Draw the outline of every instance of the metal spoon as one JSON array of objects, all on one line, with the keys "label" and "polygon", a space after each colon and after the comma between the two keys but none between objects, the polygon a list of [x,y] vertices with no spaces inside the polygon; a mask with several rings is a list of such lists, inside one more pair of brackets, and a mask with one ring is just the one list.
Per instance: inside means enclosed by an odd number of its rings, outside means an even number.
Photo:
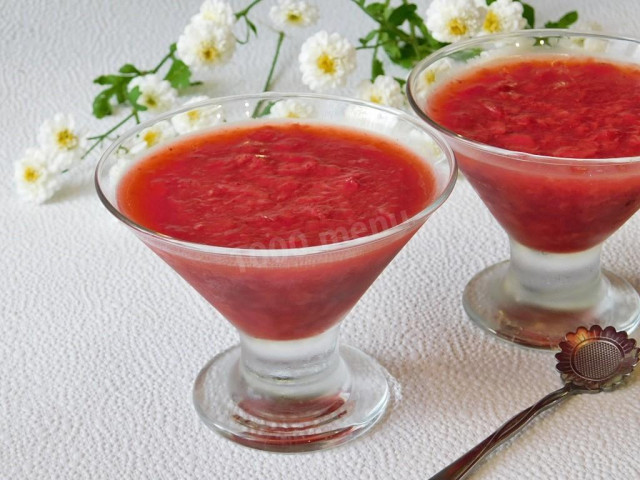
[{"label": "metal spoon", "polygon": [[565,382],[565,386],[549,394],[533,405],[511,418],[490,436],[432,477],[430,480],[454,480],[463,478],[477,463],[496,448],[523,428],[531,419],[544,410],[559,403],[571,395],[581,393],[595,393],[615,389],[632,372],[639,359],[639,350],[634,339],[630,339],[625,331],[618,332],[610,326],[603,329],[596,325],[588,330],[582,326],[574,333],[568,333],[559,345],[562,351],[556,354],[557,363],[556,367]]}]

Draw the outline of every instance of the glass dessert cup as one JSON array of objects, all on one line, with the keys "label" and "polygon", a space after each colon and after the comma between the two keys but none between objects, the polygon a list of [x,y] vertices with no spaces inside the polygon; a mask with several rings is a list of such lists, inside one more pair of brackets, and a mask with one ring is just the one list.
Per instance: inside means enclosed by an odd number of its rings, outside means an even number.
[{"label": "glass dessert cup", "polygon": [[[446,143],[418,120],[401,112],[353,100],[319,95],[265,93],[217,99],[188,106],[141,125],[121,137],[104,153],[96,169],[96,185],[99,197],[108,210],[131,229],[140,239],[189,283],[237,329],[240,339],[239,345],[218,354],[202,369],[196,380],[193,395],[196,410],[205,424],[220,434],[238,443],[263,450],[293,452],[318,450],[341,444],[366,432],[384,413],[390,394],[385,370],[371,357],[352,347],[338,345],[340,323],[380,273],[452,191],[456,176],[455,158]],[[433,173],[436,184],[435,197],[418,214],[392,222],[389,218],[371,219],[373,235],[350,239],[345,229],[345,241],[310,247],[270,249],[225,248],[182,241],[150,230],[128,218],[118,205],[117,188],[123,171],[135,164],[142,154],[150,152],[139,145],[151,128],[188,114],[218,116],[219,125],[205,127],[207,132],[223,127],[251,122],[314,122],[349,127],[383,135],[414,151]],[[302,103],[310,119],[275,119],[255,114],[287,101]],[[144,151],[122,160],[123,149],[129,152]]]},{"label": "glass dessert cup", "polygon": [[470,280],[463,294],[463,305],[471,319],[485,329],[506,340],[531,347],[555,349],[567,331],[575,331],[579,326],[596,324],[630,332],[640,322],[640,296],[627,281],[601,267],[601,244],[640,208],[640,157],[597,159],[560,158],[529,154],[495,147],[465,138],[438,123],[429,113],[430,95],[461,69],[476,68],[501,57],[557,54],[586,56],[634,64],[640,63],[640,43],[636,40],[561,30],[528,30],[509,34],[487,36],[451,45],[426,58],[413,69],[407,83],[408,100],[416,114],[427,123],[442,132],[456,154],[460,169],[493,215],[510,237],[510,260],[488,267]]}]

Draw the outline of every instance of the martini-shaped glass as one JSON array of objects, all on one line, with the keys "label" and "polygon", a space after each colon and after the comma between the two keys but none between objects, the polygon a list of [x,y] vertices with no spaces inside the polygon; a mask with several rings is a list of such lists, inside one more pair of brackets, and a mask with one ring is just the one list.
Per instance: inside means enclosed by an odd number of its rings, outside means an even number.
[{"label": "martini-shaped glass", "polygon": [[[533,94],[511,93],[512,85],[505,83],[500,94],[513,99],[501,121],[492,123],[490,114],[502,115],[502,107],[488,102],[481,105],[487,113],[466,120],[487,130],[489,140],[476,141],[442,125],[433,112],[438,92],[454,78],[480,71],[490,64],[516,62],[553,55],[560,59],[557,68],[566,60],[580,59],[595,64],[615,62],[634,66],[640,64],[640,45],[637,40],[562,30],[528,30],[511,34],[493,35],[453,44],[426,58],[413,69],[406,87],[412,108],[424,121],[442,132],[455,152],[461,170],[490,211],[509,236],[511,253],[510,260],[489,267],[478,274],[468,284],[462,297],[465,310],[473,321],[502,338],[524,345],[542,348],[556,348],[566,332],[585,324],[609,325],[619,330],[633,331],[640,320],[640,299],[635,289],[625,280],[601,267],[602,243],[631,217],[640,207],[640,157],[594,158],[588,153],[596,150],[596,143],[624,135],[625,127],[610,128],[594,127],[599,119],[585,117],[577,121],[573,113],[582,108],[585,97],[578,89],[568,90],[574,105],[558,111],[552,123],[571,117],[574,131],[589,129],[590,139],[577,141],[570,148],[585,155],[550,156],[529,153],[517,147],[529,140],[525,135],[513,135],[514,148],[491,146],[493,132],[510,134],[511,126],[526,121],[519,115]],[[536,92],[549,92],[554,88],[568,88],[561,82],[549,85],[530,85]],[[638,96],[635,88],[621,93],[619,97]],[[610,105],[602,105],[597,117],[606,116]],[[468,102],[474,102],[472,88],[468,86]],[[597,95],[585,100],[598,103]],[[553,136],[547,135],[547,141],[554,143]],[[602,76],[598,81],[605,83],[608,77]],[[628,111],[615,114],[622,118]]]},{"label": "martini-shaped glass", "polygon": [[[338,338],[341,321],[387,265],[452,191],[456,176],[455,157],[445,142],[422,122],[402,112],[352,100],[317,95],[261,94],[218,99],[182,108],[139,126],[116,141],[104,154],[96,168],[97,193],[108,210],[131,229],[150,248],[186,280],[238,330],[240,344],[215,356],[199,373],[194,388],[195,408],[208,427],[239,443],[259,449],[288,452],[316,450],[343,443],[365,432],[381,417],[390,398],[386,372],[375,360],[353,347],[339,345]],[[333,232],[337,241],[315,246],[295,248],[228,248],[188,242],[153,231],[128,217],[119,204],[118,187],[122,174],[149,154],[148,144],[162,136],[170,123],[179,126],[189,121],[196,126],[204,118],[208,134],[231,126],[289,121],[355,128],[396,141],[400,147],[412,150],[435,179],[435,193],[427,206],[409,218],[370,218],[371,235],[349,239],[349,230],[363,225],[346,226]],[[274,119],[274,113],[286,112],[288,108],[310,118]],[[173,140],[152,146],[156,152],[166,148]]]}]

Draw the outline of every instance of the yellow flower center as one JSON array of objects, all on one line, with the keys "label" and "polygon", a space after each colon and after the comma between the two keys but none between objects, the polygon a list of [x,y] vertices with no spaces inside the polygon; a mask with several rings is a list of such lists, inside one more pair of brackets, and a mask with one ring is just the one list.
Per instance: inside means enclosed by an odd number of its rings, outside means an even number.
[{"label": "yellow flower center", "polygon": [[324,53],[318,57],[317,62],[318,67],[323,73],[328,74],[335,74],[336,70],[335,60],[330,56],[326,53]]},{"label": "yellow flower center", "polygon": [[216,47],[216,46],[211,43],[203,43],[199,51],[199,55],[201,59],[205,62],[210,63],[217,61],[220,57],[220,51]]},{"label": "yellow flower center", "polygon": [[290,111],[289,111],[286,116],[288,118],[300,118],[300,117],[296,112]]},{"label": "yellow flower center", "polygon": [[483,29],[488,32],[493,33],[501,32],[502,30],[500,19],[494,12],[490,11],[487,14],[483,25]]},{"label": "yellow flower center", "polygon": [[195,123],[199,120],[201,115],[200,114],[199,110],[192,110],[186,113],[189,120],[191,123]]},{"label": "yellow flower center", "polygon": [[303,19],[302,15],[299,13],[293,11],[289,11],[286,15],[287,22],[290,23],[294,24],[301,23]]},{"label": "yellow flower center", "polygon": [[58,132],[56,140],[58,145],[60,149],[68,150],[72,150],[77,146],[78,142],[77,136],[73,134],[73,132],[68,129],[65,129]]},{"label": "yellow flower center", "polygon": [[436,74],[434,70],[429,70],[425,72],[424,76],[424,80],[427,85],[432,85],[436,80]]},{"label": "yellow flower center", "polygon": [[382,103],[382,99],[379,95],[373,94],[370,97],[370,101],[373,103],[380,104]]},{"label": "yellow flower center", "polygon": [[160,134],[156,131],[151,130],[147,132],[143,135],[143,139],[147,146],[148,147],[150,147],[154,145],[158,142],[160,138]]},{"label": "yellow flower center", "polygon": [[143,99],[143,100],[142,104],[152,109],[158,106],[158,102],[156,98],[152,95],[145,95]]},{"label": "yellow flower center", "polygon": [[447,26],[450,34],[457,36],[465,35],[467,31],[467,27],[464,21],[456,17],[449,21]]},{"label": "yellow flower center", "polygon": [[30,183],[34,183],[40,178],[41,174],[38,170],[32,167],[26,167],[23,173],[23,177],[26,182]]},{"label": "yellow flower center", "polygon": [[217,22],[222,20],[219,15],[216,15],[216,13],[212,11],[207,11],[203,12],[202,17],[208,21]]}]

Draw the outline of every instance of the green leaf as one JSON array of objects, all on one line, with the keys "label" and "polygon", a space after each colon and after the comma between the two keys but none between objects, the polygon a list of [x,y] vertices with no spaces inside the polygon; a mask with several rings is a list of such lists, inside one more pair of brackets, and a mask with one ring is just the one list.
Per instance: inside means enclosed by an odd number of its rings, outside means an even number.
[{"label": "green leaf", "polygon": [[374,81],[376,77],[381,75],[385,75],[385,72],[383,64],[379,59],[375,58],[372,61],[371,74],[371,78],[372,82]]},{"label": "green leaf", "polygon": [[530,5],[524,2],[517,0],[515,0],[522,4],[523,8],[523,17],[526,19],[527,23],[527,28],[534,28],[535,26],[535,12],[534,8]]},{"label": "green leaf", "polygon": [[384,21],[388,21],[388,20],[394,9],[389,5],[389,1],[388,1],[386,2],[385,3],[385,8],[383,12],[382,17]]},{"label": "green leaf", "polygon": [[450,57],[457,61],[465,62],[472,58],[479,56],[483,52],[483,48],[468,48],[463,50],[452,53]]},{"label": "green leaf", "polygon": [[421,16],[418,13],[414,12],[408,17],[409,24],[419,29],[423,37],[429,37],[430,35],[428,30]]},{"label": "green leaf", "polygon": [[488,6],[495,2],[496,1],[498,0],[487,0],[486,2],[487,6]]},{"label": "green leaf", "polygon": [[359,43],[360,41],[361,45],[365,46],[369,43],[368,42],[375,38],[375,37],[378,32],[377,30],[371,30],[365,37],[359,38]]},{"label": "green leaf", "polygon": [[127,98],[127,89],[129,81],[125,83],[122,83],[119,85],[113,87],[117,102],[120,104],[126,102]]},{"label": "green leaf", "polygon": [[382,3],[373,3],[366,6],[365,9],[371,16],[377,19],[382,19],[383,17],[386,6]]},{"label": "green leaf", "polygon": [[138,98],[141,96],[141,89],[137,86],[130,91],[128,91],[127,97],[135,112],[136,111],[143,111],[147,110],[147,107],[143,105],[137,103]]},{"label": "green leaf", "polygon": [[101,75],[93,80],[93,84],[94,83],[101,85],[115,85],[121,82],[122,81],[122,77],[118,75]]},{"label": "green leaf", "polygon": [[400,54],[398,58],[394,63],[408,69],[412,68],[416,62],[422,59],[422,55],[415,51],[413,45],[406,44],[400,47]]},{"label": "green leaf", "polygon": [[387,42],[382,46],[389,57],[389,58],[393,63],[397,63],[400,59],[401,54],[400,52],[400,48],[394,43],[396,42]]},{"label": "green leaf", "polygon": [[139,75],[141,72],[132,64],[128,63],[124,65],[119,69],[120,74],[121,73],[130,74],[134,74]]},{"label": "green leaf", "polygon": [[418,28],[423,38],[417,37],[416,42],[418,45],[427,47],[426,51],[427,55],[449,44],[447,43],[440,42],[434,39],[424,23],[423,19],[417,14],[414,14],[409,20],[411,25]]},{"label": "green leaf", "polygon": [[393,25],[398,26],[411,18],[415,14],[417,7],[415,4],[403,4],[393,10],[389,16],[388,21]]},{"label": "green leaf", "polygon": [[577,11],[571,11],[566,14],[557,21],[555,22],[550,21],[545,23],[545,28],[567,28],[578,20],[578,15]]},{"label": "green leaf", "polygon": [[165,78],[174,88],[179,89],[185,88],[189,86],[191,82],[190,78],[191,76],[191,71],[187,65],[181,60],[175,59],[165,77]]},{"label": "green leaf", "polygon": [[378,43],[381,44],[391,41],[395,41],[394,37],[391,36],[388,32],[381,29],[379,32],[378,37]]},{"label": "green leaf", "polygon": [[94,116],[99,119],[112,114],[113,112],[110,102],[110,99],[112,95],[112,88],[108,88],[99,93],[95,98],[93,102],[92,108]]},{"label": "green leaf", "polygon": [[169,54],[172,55],[176,52],[177,48],[177,44],[176,43],[172,43],[169,47]]},{"label": "green leaf", "polygon": [[245,20],[248,27],[257,37],[257,29],[254,23],[249,20],[248,17],[245,17]]},{"label": "green leaf", "polygon": [[405,85],[407,81],[406,79],[398,77],[393,77],[402,89]]}]

